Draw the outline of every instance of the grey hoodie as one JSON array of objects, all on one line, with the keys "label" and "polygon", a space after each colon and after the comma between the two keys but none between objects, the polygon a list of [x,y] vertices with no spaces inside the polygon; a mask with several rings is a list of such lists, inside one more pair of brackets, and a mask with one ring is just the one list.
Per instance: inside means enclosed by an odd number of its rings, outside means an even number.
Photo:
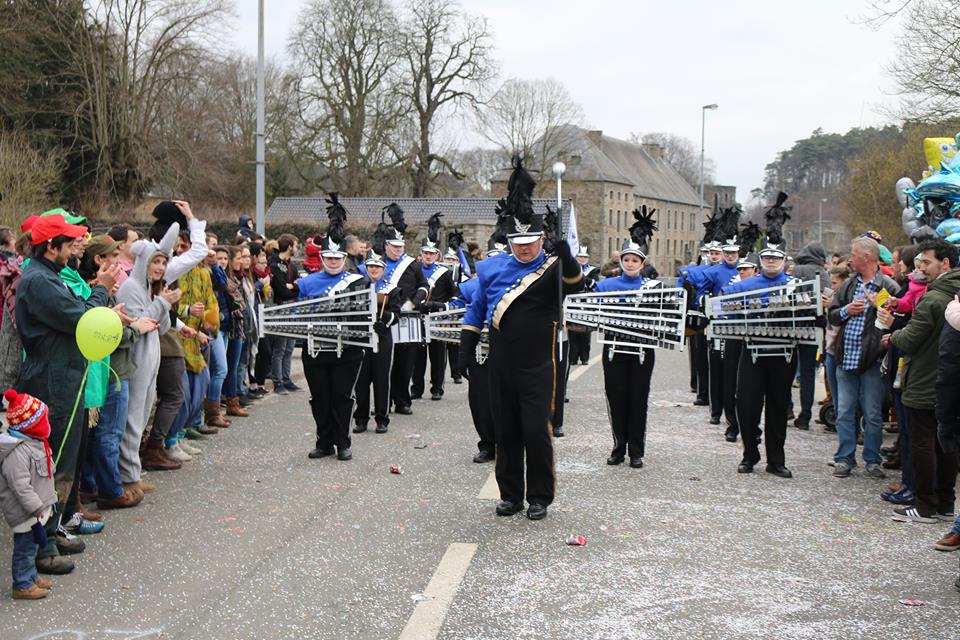
[{"label": "grey hoodie", "polygon": [[825,250],[820,242],[811,242],[800,250],[796,257],[796,263],[793,269],[792,276],[803,281],[813,280],[819,278],[821,282],[821,290],[828,287],[830,283],[828,271],[825,266],[826,258]]},{"label": "grey hoodie", "polygon": [[53,479],[48,471],[45,449],[42,442],[12,436],[4,432],[0,434],[0,508],[8,525],[14,527],[23,524],[56,502],[56,495]]}]

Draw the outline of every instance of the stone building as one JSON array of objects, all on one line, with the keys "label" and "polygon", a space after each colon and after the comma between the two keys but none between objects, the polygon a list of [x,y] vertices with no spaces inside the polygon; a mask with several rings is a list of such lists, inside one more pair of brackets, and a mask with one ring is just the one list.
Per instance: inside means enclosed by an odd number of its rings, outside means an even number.
[{"label": "stone building", "polygon": [[[654,236],[650,258],[664,277],[675,275],[677,269],[695,256],[702,234],[698,193],[664,160],[662,146],[646,144],[635,144],[604,135],[602,131],[591,131],[564,124],[562,148],[555,154],[567,167],[562,186],[562,196],[574,203],[581,243],[588,246],[594,265],[607,260],[613,251],[618,250],[629,234],[629,228],[633,222],[632,211],[644,204],[657,210],[658,231]],[[493,196],[500,197],[506,194],[509,171],[504,169],[492,181]],[[554,176],[545,176],[540,187],[544,197],[556,196]]]}]

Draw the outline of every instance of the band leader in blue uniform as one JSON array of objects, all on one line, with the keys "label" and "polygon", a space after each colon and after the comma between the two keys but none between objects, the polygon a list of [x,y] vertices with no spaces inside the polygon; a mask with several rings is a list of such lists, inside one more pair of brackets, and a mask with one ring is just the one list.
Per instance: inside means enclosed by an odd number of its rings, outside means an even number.
[{"label": "band leader in blue uniform", "polygon": [[460,370],[463,375],[476,361],[475,351],[484,324],[489,326],[489,358],[490,402],[493,414],[497,449],[496,476],[502,498],[496,508],[497,515],[510,516],[523,509],[525,495],[529,506],[526,516],[532,520],[544,519],[555,494],[554,454],[548,422],[551,415],[557,362],[555,358],[562,295],[583,290],[583,273],[566,241],[557,242],[555,255],[547,256],[544,252],[543,216],[534,214],[531,196],[535,182],[515,157],[506,205],[512,256],[482,261],[477,265],[479,284],[477,294],[467,308],[461,334]]}]

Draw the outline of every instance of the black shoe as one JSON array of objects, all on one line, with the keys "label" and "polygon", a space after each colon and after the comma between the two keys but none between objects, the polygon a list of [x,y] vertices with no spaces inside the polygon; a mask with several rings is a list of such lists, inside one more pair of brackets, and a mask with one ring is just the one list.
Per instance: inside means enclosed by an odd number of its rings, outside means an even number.
[{"label": "black shoe", "polygon": [[473,463],[483,463],[490,462],[495,460],[495,454],[486,450],[482,450],[473,456]]},{"label": "black shoe", "polygon": [[709,400],[705,400],[699,398],[694,401],[693,405],[696,406],[709,406]]},{"label": "black shoe", "polygon": [[422,399],[422,392],[418,393],[412,393],[411,396],[411,400],[417,400]]},{"label": "black shoe", "polygon": [[454,378],[453,379],[453,383],[456,384],[462,384],[462,378],[460,377],[456,377]]},{"label": "black shoe", "polygon": [[837,433],[835,426],[825,425],[824,425],[823,429],[825,432],[832,433]]},{"label": "black shoe", "polygon": [[238,401],[239,399],[239,404],[241,408],[246,408],[252,406],[252,402],[249,396],[239,396]]},{"label": "black shoe", "polygon": [[435,393],[431,393],[431,400],[434,401],[438,401],[442,399],[442,393],[441,393],[433,392]]},{"label": "black shoe", "polygon": [[543,520],[547,515],[547,506],[535,503],[531,503],[527,510],[527,517],[531,520]]},{"label": "black shoe", "polygon": [[412,415],[412,410],[410,406],[405,406],[399,405],[395,407],[395,413],[403,415]]},{"label": "black shoe", "polygon": [[499,516],[512,516],[519,512],[523,509],[523,502],[521,501],[516,503],[502,499],[496,506],[496,514]]},{"label": "black shoe", "polygon": [[308,458],[313,459],[317,459],[325,457],[334,455],[334,452],[332,448],[323,448],[317,447],[308,453]]},{"label": "black shoe", "polygon": [[569,397],[565,397],[564,399],[564,403],[569,403],[570,401]]},{"label": "black shoe", "polygon": [[355,427],[353,429],[353,433],[362,433],[367,431],[367,424],[365,423],[356,423]]},{"label": "black shoe", "polygon": [[789,415],[788,413],[787,419],[788,421],[791,420],[795,419],[796,416],[793,410],[790,410]]},{"label": "black shoe", "polygon": [[563,426],[553,426],[552,429],[553,437],[558,438],[564,437],[565,435],[563,428]]},{"label": "black shoe", "polygon": [[266,389],[258,388],[249,390],[249,397],[254,400],[262,398],[266,393]]},{"label": "black shoe", "polygon": [[710,425],[719,425],[721,421],[719,417],[711,417],[709,421]]},{"label": "black shoe", "polygon": [[613,466],[621,464],[624,462],[625,458],[623,455],[612,455],[607,458],[606,463],[608,465]]},{"label": "black shoe", "polygon": [[352,454],[351,450],[348,446],[347,448],[342,448],[338,450],[337,456],[338,460],[344,461],[348,461],[352,459]]},{"label": "black shoe", "polygon": [[725,432],[725,441],[733,443],[737,442],[737,437],[738,437],[736,433],[729,432]]},{"label": "black shoe", "polygon": [[768,464],[766,467],[766,472],[777,476],[783,478],[793,478],[792,473],[789,469],[784,466],[777,466]]},{"label": "black shoe", "polygon": [[631,457],[630,459],[629,466],[632,468],[643,468],[643,462],[642,457]]},{"label": "black shoe", "polygon": [[388,431],[388,426],[389,425],[385,424],[378,423],[376,427],[375,432],[379,434],[387,433]]},{"label": "black shoe", "polygon": [[880,453],[885,457],[891,457],[899,453],[899,446],[885,446],[880,449]]},{"label": "black shoe", "polygon": [[738,465],[737,472],[743,474],[752,473],[756,462],[752,462],[745,459]]},{"label": "black shoe", "polygon": [[799,417],[794,422],[794,427],[801,430],[809,430],[810,426],[810,418]]},{"label": "black shoe", "polygon": [[298,392],[303,390],[301,387],[292,382],[283,384],[286,390],[290,392]]},{"label": "black shoe", "polygon": [[73,537],[69,538],[62,535],[58,534],[56,540],[57,549],[61,555],[70,555],[84,553],[86,546],[84,542],[78,538]]},{"label": "black shoe", "polygon": [[71,573],[76,568],[72,561],[61,556],[49,556],[36,559],[36,566],[38,573],[50,575],[63,575]]}]

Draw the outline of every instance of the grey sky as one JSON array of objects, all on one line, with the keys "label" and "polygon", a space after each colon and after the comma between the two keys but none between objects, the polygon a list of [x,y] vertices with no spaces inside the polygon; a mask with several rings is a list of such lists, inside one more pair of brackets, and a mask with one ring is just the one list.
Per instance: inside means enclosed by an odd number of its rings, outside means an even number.
[{"label": "grey sky", "polygon": [[[700,142],[700,106],[718,102],[720,109],[707,114],[707,155],[716,161],[719,182],[736,185],[741,203],[762,180],[764,167],[777,153],[819,127],[836,132],[886,122],[881,106],[894,104],[893,85],[883,68],[895,53],[895,23],[873,32],[858,22],[867,9],[866,0],[679,1],[625,1],[603,0],[541,2],[513,0],[462,0],[467,11],[489,18],[503,77],[553,77],[561,80],[584,109],[589,126],[625,139],[630,132],[670,131]],[[266,0],[266,47],[268,56],[283,60],[287,36],[306,0]],[[233,46],[252,55],[256,54],[256,0],[238,0]]]}]

